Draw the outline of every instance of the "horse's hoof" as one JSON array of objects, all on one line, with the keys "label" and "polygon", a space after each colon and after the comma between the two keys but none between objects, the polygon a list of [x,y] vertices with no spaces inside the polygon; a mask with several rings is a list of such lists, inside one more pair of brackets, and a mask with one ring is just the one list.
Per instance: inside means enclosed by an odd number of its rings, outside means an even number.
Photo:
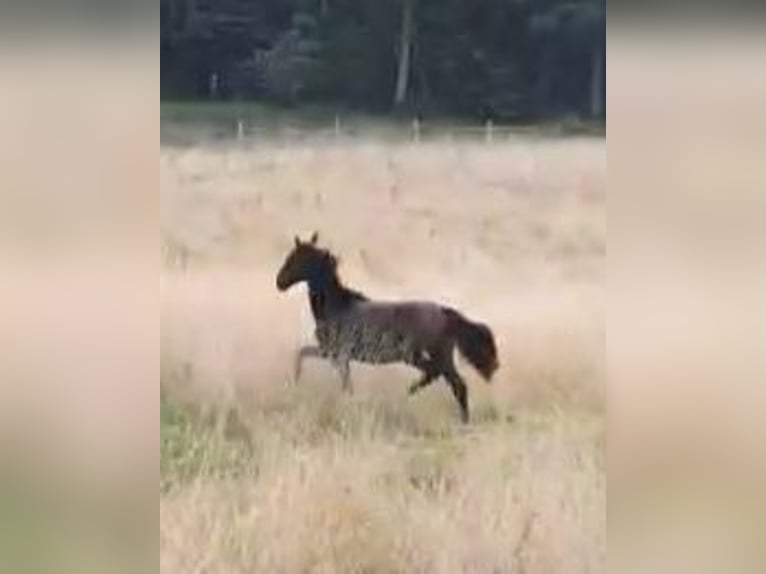
[{"label": "horse's hoof", "polygon": [[417,382],[415,382],[408,387],[408,395],[413,395],[421,391],[424,387],[424,385],[422,385]]}]

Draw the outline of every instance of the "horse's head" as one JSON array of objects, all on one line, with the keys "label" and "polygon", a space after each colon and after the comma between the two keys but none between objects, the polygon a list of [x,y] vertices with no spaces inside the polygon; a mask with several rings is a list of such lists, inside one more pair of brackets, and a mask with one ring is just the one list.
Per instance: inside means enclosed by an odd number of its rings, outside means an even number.
[{"label": "horse's head", "polygon": [[296,236],[294,240],[294,247],[285,260],[277,275],[276,282],[277,287],[281,292],[298,283],[324,277],[329,272],[334,273],[338,261],[329,251],[322,249],[317,246],[318,235],[315,231],[309,241],[302,241]]}]

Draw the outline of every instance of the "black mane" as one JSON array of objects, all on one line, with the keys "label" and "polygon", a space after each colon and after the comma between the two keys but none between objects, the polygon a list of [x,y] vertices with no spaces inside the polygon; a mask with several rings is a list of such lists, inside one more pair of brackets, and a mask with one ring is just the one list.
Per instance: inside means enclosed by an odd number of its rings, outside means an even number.
[{"label": "black mane", "polygon": [[315,281],[309,281],[309,296],[312,313],[316,322],[326,320],[328,304],[335,309],[344,309],[358,302],[369,301],[368,297],[359,291],[350,288],[344,285],[337,272],[338,258],[328,250],[324,250],[322,256],[322,271]]}]

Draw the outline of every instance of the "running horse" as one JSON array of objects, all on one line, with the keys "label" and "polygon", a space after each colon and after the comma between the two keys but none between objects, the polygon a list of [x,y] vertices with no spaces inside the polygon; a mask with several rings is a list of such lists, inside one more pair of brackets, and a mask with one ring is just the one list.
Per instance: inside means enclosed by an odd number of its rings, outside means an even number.
[{"label": "running horse", "polygon": [[317,246],[318,236],[315,232],[307,242],[295,236],[293,249],[288,255],[277,275],[276,286],[282,292],[301,282],[307,282],[311,309],[315,323],[315,334],[318,345],[302,346],[297,353],[294,366],[295,381],[299,380],[304,359],[313,357],[329,359],[339,372],[344,390],[351,393],[350,362],[355,361],[373,364],[405,363],[421,371],[422,377],[409,387],[409,393],[414,394],[441,377],[445,379],[459,405],[462,422],[468,422],[470,418],[466,383],[456,369],[453,357],[455,347],[488,382],[499,366],[494,336],[487,325],[469,320],[456,310],[433,302],[409,301],[373,301],[361,293],[345,286],[338,275],[338,258],[328,250]]}]

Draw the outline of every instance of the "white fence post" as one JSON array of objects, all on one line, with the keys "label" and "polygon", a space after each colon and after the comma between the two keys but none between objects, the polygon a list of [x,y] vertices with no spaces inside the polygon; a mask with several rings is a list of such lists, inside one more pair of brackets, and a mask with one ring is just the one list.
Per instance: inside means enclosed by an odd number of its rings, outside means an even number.
[{"label": "white fence post", "polygon": [[493,139],[493,124],[491,119],[486,121],[485,128],[485,139],[486,143],[492,143]]},{"label": "white fence post", "polygon": [[[460,141],[459,136],[462,129],[469,133],[477,134],[479,128],[473,127],[465,127],[454,126],[447,127],[445,132],[438,130],[432,135],[436,138],[438,133],[446,142],[453,143]],[[421,143],[423,126],[422,122],[418,116],[411,119],[411,141],[414,143]],[[494,143],[496,131],[493,120],[489,119],[485,121],[483,130],[485,143],[489,144]],[[235,125],[235,132],[237,140],[244,141],[246,136],[246,119],[241,117],[237,117]],[[333,135],[336,140],[340,140],[343,136],[343,128],[341,116],[337,113],[334,117],[333,130]],[[284,131],[302,134],[304,130],[297,128],[291,128]],[[254,137],[259,128],[254,125],[251,129],[252,133]],[[502,130],[498,132],[501,140],[505,137]],[[348,133],[353,134],[353,130]]]}]

